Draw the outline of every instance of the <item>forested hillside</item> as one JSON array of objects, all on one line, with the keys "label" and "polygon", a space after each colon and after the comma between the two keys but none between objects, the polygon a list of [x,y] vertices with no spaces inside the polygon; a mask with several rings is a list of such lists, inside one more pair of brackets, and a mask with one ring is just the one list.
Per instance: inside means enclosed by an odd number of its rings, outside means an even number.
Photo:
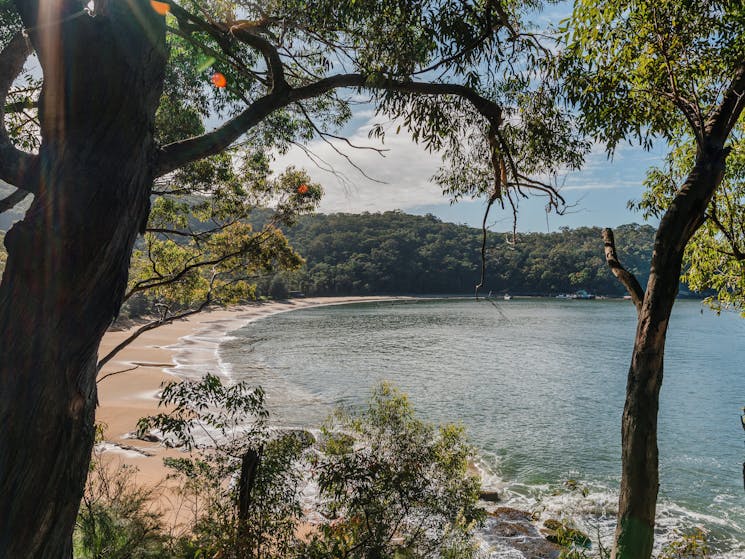
[{"label": "forested hillside", "polygon": [[[284,231],[293,246],[307,261],[302,271],[259,280],[259,293],[280,295],[289,290],[301,291],[307,295],[418,294],[471,294],[479,280],[481,231],[472,227],[443,222],[433,216],[416,216],[397,211],[369,214],[316,214],[302,217],[295,226]],[[521,233],[514,242],[509,233],[489,233],[487,243],[487,271],[483,294],[508,292],[523,295],[552,295],[584,289],[595,294],[620,296],[626,293],[605,265],[600,227],[582,227],[575,229],[564,228],[554,233]],[[619,256],[644,286],[648,275],[644,263],[649,261],[655,232],[651,226],[632,224],[615,228]],[[267,218],[266,212],[256,212],[256,225]],[[0,253],[0,271],[4,259]]]},{"label": "forested hillside", "polygon": [[[302,217],[296,226],[285,231],[292,244],[307,260],[304,271],[281,277],[287,289],[301,291],[308,295],[338,295],[384,293],[433,294],[472,293],[479,279],[481,231],[475,228],[443,222],[433,216],[415,216],[396,211],[377,214],[322,214]],[[519,234],[514,244],[510,233],[489,233],[488,240],[486,281],[482,292],[534,295],[551,295],[584,289],[593,293],[619,296],[626,293],[608,270],[604,260],[600,227],[576,229],[563,229],[551,234],[535,233]],[[651,226],[625,225],[615,229],[621,261],[645,284],[647,274],[643,263],[649,261],[655,231]],[[270,281],[264,281],[263,291],[269,291]]]}]

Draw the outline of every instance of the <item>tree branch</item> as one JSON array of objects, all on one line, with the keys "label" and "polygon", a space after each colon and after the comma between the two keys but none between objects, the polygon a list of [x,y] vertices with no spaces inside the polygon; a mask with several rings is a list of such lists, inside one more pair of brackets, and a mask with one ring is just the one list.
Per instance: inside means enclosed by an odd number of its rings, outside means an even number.
[{"label": "tree branch", "polygon": [[109,377],[128,372],[138,369],[141,365],[138,364],[131,367],[111,372],[104,375],[96,380],[96,384],[97,384]]},{"label": "tree branch", "polygon": [[487,221],[490,210],[495,201],[500,198],[500,194],[496,191],[489,197],[482,221],[482,240],[480,252],[481,256],[481,264],[480,281],[475,287],[475,299],[478,300],[478,292],[483,286],[485,281],[486,265],[486,249],[488,228],[487,227]]},{"label": "tree branch", "polygon": [[253,236],[243,245],[238,250],[223,254],[218,257],[208,260],[193,262],[184,266],[176,273],[169,276],[165,277],[156,272],[157,277],[151,277],[140,281],[134,284],[124,296],[123,300],[126,301],[134,294],[141,291],[174,283],[193,270],[210,266],[214,266],[233,258],[247,254],[249,250],[261,245],[264,241],[268,239],[270,230],[265,228],[265,229]]},{"label": "tree branch", "polygon": [[726,227],[718,218],[716,211],[712,211],[708,216],[717,229],[723,234],[732,249],[733,253],[724,253],[740,261],[745,261],[745,254],[740,249],[734,236],[732,231]]},{"label": "tree branch", "polygon": [[287,83],[285,77],[283,63],[277,50],[273,44],[259,35],[251,32],[245,27],[239,24],[229,27],[226,31],[245,44],[261,52],[266,62],[271,78],[271,87],[273,90],[287,88]]},{"label": "tree branch", "polygon": [[[200,312],[212,302],[211,290],[204,301],[196,308],[168,318],[158,320],[145,324],[136,330],[101,359],[99,361],[97,365],[97,371],[99,371],[114,357],[127,346],[139,337],[146,332],[171,323],[177,320],[183,319]],[[98,382],[114,373],[109,373],[97,381]]]},{"label": "tree branch", "polygon": [[30,194],[27,190],[18,189],[8,196],[0,200],[0,214],[1,214],[11,209],[21,202]]},{"label": "tree branch", "polygon": [[25,109],[38,109],[38,102],[34,101],[30,99],[22,99],[24,100],[17,101],[10,103],[5,104],[4,109],[4,114],[7,114],[24,112]]},{"label": "tree branch", "polygon": [[705,127],[705,134],[708,139],[717,143],[723,145],[741,114],[745,108],[745,60],[742,60],[735,70],[733,79],[725,93],[722,102],[712,114],[708,117]]},{"label": "tree branch", "polygon": [[422,82],[404,82],[392,80],[370,81],[364,74],[336,74],[299,88],[276,88],[269,94],[256,100],[243,112],[211,132],[192,138],[166,145],[160,150],[156,167],[156,176],[162,176],[188,163],[216,154],[227,148],[243,134],[273,112],[298,101],[319,96],[335,89],[349,87],[376,90],[385,90],[420,95],[457,96],[469,101],[478,112],[491,122],[502,122],[502,110],[498,104],[482,96],[465,86],[457,84]]},{"label": "tree branch", "polygon": [[0,179],[18,188],[29,190],[28,184],[33,184],[31,176],[38,165],[38,156],[17,149],[13,144],[5,128],[4,120],[6,99],[10,88],[14,80],[22,70],[26,60],[32,51],[30,44],[19,30],[0,53]]},{"label": "tree branch", "polygon": [[613,231],[609,227],[602,230],[602,236],[605,247],[605,259],[613,275],[623,284],[630,296],[638,312],[640,312],[644,297],[644,291],[637,279],[634,275],[626,270],[619,261],[616,250]]}]

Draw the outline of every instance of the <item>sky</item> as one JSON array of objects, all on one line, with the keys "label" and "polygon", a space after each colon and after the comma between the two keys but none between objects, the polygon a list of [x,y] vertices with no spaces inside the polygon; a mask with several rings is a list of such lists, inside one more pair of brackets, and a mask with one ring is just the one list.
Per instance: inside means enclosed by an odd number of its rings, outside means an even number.
[{"label": "sky", "polygon": [[[308,171],[315,182],[321,183],[325,193],[318,211],[325,213],[339,212],[354,213],[396,210],[422,215],[430,213],[445,221],[480,227],[485,207],[484,200],[468,200],[452,204],[432,178],[441,163],[440,155],[427,152],[413,142],[404,129],[396,135],[396,125],[375,116],[371,109],[357,114],[343,132],[352,144],[386,149],[383,156],[373,150],[351,148],[340,140],[330,140],[337,149],[345,153],[365,174],[356,169],[323,140],[315,139],[305,146],[322,162],[320,167],[299,148],[293,148],[286,154],[277,157],[273,167],[279,171],[291,165]],[[595,145],[580,171],[566,173],[560,176],[561,192],[570,207],[564,215],[546,214],[544,197],[521,201],[518,222],[518,232],[550,232],[562,227],[597,226],[612,227],[631,222],[644,223],[642,215],[627,209],[627,201],[640,199],[643,189],[642,183],[649,167],[661,164],[665,154],[664,145],[647,152],[638,146],[620,145],[610,161],[602,145]],[[507,231],[512,229],[512,210],[502,210],[494,205],[488,223],[493,231]],[[375,122],[382,122],[388,128],[384,143],[368,139],[367,133]],[[336,174],[320,168],[331,166]]]},{"label": "sky", "polygon": [[[351,149],[341,141],[330,140],[336,147],[345,153],[364,171],[364,176],[323,140],[315,139],[305,147],[323,161],[322,167],[332,167],[337,174],[322,170],[299,147],[276,159],[274,167],[278,172],[290,165],[308,170],[314,181],[321,183],[326,191],[318,211],[326,213],[337,212],[353,213],[398,210],[414,214],[432,214],[445,221],[481,227],[485,206],[484,200],[466,200],[453,204],[443,195],[440,187],[431,180],[441,162],[440,155],[428,153],[413,142],[404,129],[396,135],[396,125],[376,117],[370,106],[362,106],[342,132],[353,144],[387,149],[383,158],[374,150]],[[662,143],[649,152],[638,146],[619,145],[610,161],[603,146],[595,145],[586,159],[582,170],[558,176],[562,194],[570,207],[562,216],[545,212],[546,200],[539,197],[521,201],[517,229],[524,232],[550,232],[564,226],[573,228],[583,226],[615,227],[627,223],[646,223],[641,214],[627,209],[627,202],[640,199],[644,189],[642,183],[650,167],[662,164],[666,146]],[[531,15],[532,23],[540,29],[570,16],[571,4],[565,0]],[[512,227],[512,209],[502,210],[495,205],[490,213],[488,224],[493,231],[510,231]],[[384,144],[367,138],[367,133],[375,122],[385,124],[387,132]]]}]

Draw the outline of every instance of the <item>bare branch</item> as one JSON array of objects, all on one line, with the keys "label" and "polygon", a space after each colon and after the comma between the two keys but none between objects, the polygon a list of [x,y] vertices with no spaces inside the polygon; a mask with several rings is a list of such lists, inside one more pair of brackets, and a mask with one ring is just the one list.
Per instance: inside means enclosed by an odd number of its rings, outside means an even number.
[{"label": "bare branch", "polygon": [[[150,322],[140,327],[124,340],[116,346],[97,363],[97,371],[99,371],[115,356],[126,347],[143,334],[149,331],[171,323],[177,320],[183,319],[200,312],[212,302],[211,289],[207,294],[206,298],[197,308],[169,317]],[[96,381],[99,382],[108,376],[115,373],[109,373]]]},{"label": "bare branch", "polygon": [[[354,162],[350,156],[342,151],[329,140],[326,136],[331,136],[319,128],[312,119],[301,103],[298,103],[297,105],[314,131],[318,134],[322,141],[326,144],[336,153],[347,161],[347,163],[357,170],[362,176],[371,181],[380,184],[387,184],[386,182],[374,178],[367,174],[358,164]],[[371,146],[367,148],[378,152],[382,156],[384,155],[375,148]],[[346,140],[347,144],[353,147],[356,147],[347,140]],[[338,136],[333,137],[340,138]]]},{"label": "bare branch", "polygon": [[0,199],[0,214],[1,214],[11,209],[17,205],[25,199],[30,193],[26,191],[21,189],[17,189],[17,190],[5,198]]},{"label": "bare branch", "polygon": [[605,259],[613,275],[623,284],[630,296],[638,312],[640,311],[644,298],[644,291],[641,286],[636,277],[625,269],[620,262],[617,255],[616,250],[613,231],[609,227],[602,230],[602,236],[605,247]]},{"label": "bare branch", "polygon": [[138,369],[142,365],[138,364],[131,367],[111,372],[104,375],[96,380],[97,384],[102,381],[109,377],[128,372]]},{"label": "bare branch", "polygon": [[495,201],[501,196],[495,191],[489,198],[487,203],[482,222],[482,232],[481,255],[481,269],[480,282],[475,287],[475,299],[478,300],[478,294],[479,290],[483,285],[485,280],[486,264],[486,254],[487,232],[488,232],[487,225],[487,221],[490,210]]}]

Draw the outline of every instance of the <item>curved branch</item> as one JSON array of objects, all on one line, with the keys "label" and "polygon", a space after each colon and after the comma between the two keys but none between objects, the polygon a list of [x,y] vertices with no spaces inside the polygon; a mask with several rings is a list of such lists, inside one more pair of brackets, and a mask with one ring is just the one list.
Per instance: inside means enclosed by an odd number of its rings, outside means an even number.
[{"label": "curved branch", "polygon": [[22,70],[26,60],[33,50],[22,32],[18,31],[0,53],[0,179],[18,188],[29,190],[28,185],[33,183],[30,176],[38,164],[38,157],[18,149],[13,144],[4,126],[5,106],[8,92],[13,82]]},{"label": "curved branch", "polygon": [[[151,322],[140,327],[103,357],[97,364],[97,371],[100,371],[116,355],[140,336],[146,332],[171,323],[177,320],[183,319],[200,312],[210,304],[212,300],[211,296],[211,292],[208,292],[206,299],[196,308],[168,318]],[[107,377],[117,373],[109,373],[96,381],[97,383]]]},{"label": "curved branch", "polygon": [[96,380],[96,384],[97,384],[109,377],[128,372],[138,369],[141,365],[138,364],[121,370],[114,371],[106,374]]},{"label": "curved branch", "polygon": [[162,176],[186,164],[218,153],[227,148],[243,134],[273,112],[295,102],[319,96],[335,89],[350,87],[377,90],[385,90],[420,95],[457,96],[469,101],[478,112],[491,122],[502,123],[502,110],[500,105],[482,96],[465,86],[457,84],[422,82],[405,82],[388,79],[373,81],[363,74],[354,73],[331,76],[298,88],[289,87],[277,89],[255,101],[243,112],[216,129],[203,135],[166,145],[160,150],[156,167],[156,176]]},{"label": "curved branch", "polygon": [[605,259],[613,275],[623,284],[630,296],[638,312],[640,312],[644,297],[644,291],[641,286],[636,277],[625,269],[620,262],[617,255],[616,250],[613,231],[609,227],[602,230],[602,236],[605,247]]},{"label": "curved branch", "polygon": [[239,249],[212,259],[194,262],[185,266],[175,274],[165,277],[158,275],[160,277],[153,277],[142,280],[133,285],[124,296],[123,300],[126,301],[136,293],[149,289],[174,283],[193,270],[210,266],[215,266],[230,259],[243,255],[256,246],[260,246],[267,239],[269,230],[265,229],[251,238]]},{"label": "curved branch", "polygon": [[166,145],[159,150],[155,170],[156,177],[165,175],[191,162],[217,154],[226,149],[243,134],[276,110],[288,104],[279,93],[273,93],[259,99],[249,106],[245,111],[211,132],[202,135]]},{"label": "curved branch", "polygon": [[715,111],[708,117],[705,127],[705,134],[710,141],[723,145],[740,116],[745,108],[745,60],[742,60],[735,70],[733,79],[726,91],[722,101]]},{"label": "curved branch", "polygon": [[283,89],[287,87],[284,71],[284,67],[278,51],[273,44],[259,35],[251,32],[248,28],[240,24],[228,27],[227,31],[238,40],[257,50],[261,53],[265,60],[270,73],[272,82],[271,89]]}]

